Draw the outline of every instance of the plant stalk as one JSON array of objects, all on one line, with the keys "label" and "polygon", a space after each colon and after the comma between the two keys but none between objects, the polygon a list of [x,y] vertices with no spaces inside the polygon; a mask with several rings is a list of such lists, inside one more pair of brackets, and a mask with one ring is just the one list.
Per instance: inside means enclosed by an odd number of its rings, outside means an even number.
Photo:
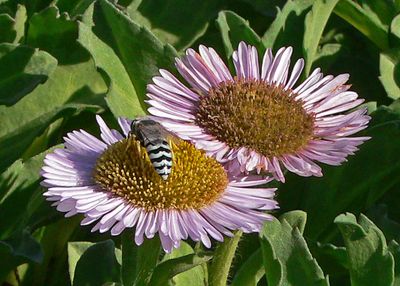
[{"label": "plant stalk", "polygon": [[240,239],[242,235],[242,231],[237,231],[233,237],[229,238],[225,238],[223,242],[218,245],[214,253],[214,258],[213,258],[211,266],[209,270],[209,286],[226,286],[229,273],[234,256]]}]

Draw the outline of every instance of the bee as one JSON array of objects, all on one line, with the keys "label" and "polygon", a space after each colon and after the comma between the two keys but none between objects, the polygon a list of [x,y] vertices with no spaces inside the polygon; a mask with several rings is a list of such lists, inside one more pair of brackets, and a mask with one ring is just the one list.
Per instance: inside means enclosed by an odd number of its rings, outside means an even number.
[{"label": "bee", "polygon": [[150,160],[156,172],[161,176],[163,180],[167,180],[172,168],[172,153],[171,148],[168,142],[169,132],[159,123],[147,117],[143,117],[132,120],[131,127],[130,135],[134,136],[141,144],[146,150]]}]

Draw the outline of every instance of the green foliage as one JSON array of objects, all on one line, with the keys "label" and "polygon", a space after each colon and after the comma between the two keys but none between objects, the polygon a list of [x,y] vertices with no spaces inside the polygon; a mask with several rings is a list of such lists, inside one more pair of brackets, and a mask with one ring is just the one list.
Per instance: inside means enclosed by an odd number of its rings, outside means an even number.
[{"label": "green foliage", "polygon": [[0,14],[0,42],[11,42],[15,39],[16,33],[14,29],[13,28],[14,24],[14,20],[7,14]]},{"label": "green foliage", "polygon": [[275,19],[268,28],[262,37],[262,41],[266,47],[274,48],[276,50],[283,46],[289,45],[294,47],[293,55],[297,58],[302,56],[301,52],[303,45],[304,26],[305,16],[310,9],[314,1],[308,0],[302,0],[298,1],[287,1],[283,8],[279,9]]},{"label": "green foliage", "polygon": [[0,213],[1,217],[7,218],[8,217],[13,219],[0,221],[0,239],[4,239],[16,232],[23,230],[30,221],[31,216],[37,211],[44,199],[41,195],[41,191],[39,187],[40,171],[44,157],[51,149],[49,151],[40,154],[29,159],[24,162],[22,160],[18,160],[3,173],[0,177],[0,184],[2,191],[0,194],[0,205],[1,203]]},{"label": "green foliage", "polygon": [[[161,0],[147,1],[142,1],[134,0],[127,8],[127,12],[131,19],[133,19],[139,24],[147,28],[159,39],[163,42],[171,44],[178,50],[182,50],[190,45],[206,32],[209,22],[213,20],[222,4],[222,0],[210,1],[184,0],[175,0],[165,1]],[[168,13],[168,11],[174,11],[174,13]]]},{"label": "green foliage", "polygon": [[269,284],[274,285],[329,285],[329,281],[324,275],[322,270],[312,256],[302,235],[306,221],[306,213],[299,211],[295,211],[281,215],[280,220],[275,219],[270,223],[265,224],[264,228],[260,234],[263,257],[267,279]]},{"label": "green foliage", "polygon": [[387,247],[385,238],[383,234],[368,218],[361,214],[358,222],[353,214],[343,214],[336,217],[335,222],[339,228],[343,237],[346,246],[349,259],[349,268],[352,285],[356,286],[361,285],[392,285],[394,273],[394,261],[393,256],[389,251]]},{"label": "green foliage", "polygon": [[305,73],[307,77],[310,73],[311,67],[316,56],[318,45],[324,29],[327,22],[334,8],[338,2],[338,0],[319,0],[314,2],[312,9],[307,15],[305,21],[304,41],[305,63]]},{"label": "green foliage", "polygon": [[260,52],[264,51],[263,46],[259,37],[252,29],[247,21],[238,15],[233,12],[229,11],[223,11],[218,14],[217,24],[221,32],[221,36],[223,41],[226,54],[228,58],[231,58],[233,52],[241,41],[244,41],[248,44],[255,45]]},{"label": "green foliage", "polygon": [[232,286],[256,286],[262,277],[265,276],[265,270],[262,259],[262,254],[261,249],[258,249],[243,263],[235,275],[232,282]]},{"label": "green foliage", "polygon": [[[157,73],[159,68],[169,68],[173,63],[173,59],[176,54],[174,48],[169,45],[165,45],[158,40],[148,29],[136,23],[107,1],[99,1],[89,8],[84,17],[84,23],[89,26],[92,26],[92,32],[109,47],[105,47],[100,43],[99,48],[108,49],[104,51],[94,50],[94,47],[87,42],[86,36],[81,25],[81,35],[80,40],[93,54],[98,66],[106,71],[110,78],[112,83],[115,82],[115,78],[122,74],[121,70],[124,70],[121,83],[111,84],[108,96],[108,103],[115,115],[135,116],[143,114],[145,90],[152,77]],[[100,58],[105,56],[103,52],[108,52],[110,57],[114,57],[110,61]],[[118,101],[120,94],[125,100]],[[127,82],[126,76],[129,76],[131,83]],[[135,107],[130,111],[128,110],[130,106]],[[138,105],[137,100],[139,100],[141,107]],[[115,60],[116,66],[112,66]],[[111,48],[113,52],[109,53]],[[135,89],[134,93],[131,91]]]},{"label": "green foliage", "polygon": [[0,240],[0,257],[2,258],[0,261],[0,281],[3,281],[10,271],[12,271],[15,267],[24,263],[31,262],[39,263],[42,262],[43,254],[41,248],[39,244],[36,240],[32,238],[28,231],[22,231],[15,234],[11,237],[6,240]]},{"label": "green foliage", "polygon": [[3,92],[0,96],[0,104],[8,105],[13,105],[24,96],[32,91],[38,84],[45,82],[49,75],[53,72],[57,65],[57,60],[46,52],[33,49],[29,47],[21,46],[10,44],[0,44],[0,66],[3,67],[0,71],[0,88]]},{"label": "green foliage", "polygon": [[[129,285],[223,286],[296,285],[400,285],[400,179],[398,175],[400,170],[400,0],[316,0],[261,1],[239,0],[196,1],[170,0],[0,0],[0,277],[0,284],[9,285]],[[111,237],[107,234],[91,234],[88,228],[79,226],[82,216],[65,219],[44,200],[40,172],[44,156],[56,148],[62,148],[63,136],[72,130],[82,128],[98,133],[94,118],[95,113],[100,113],[112,126],[119,115],[131,118],[146,114],[146,87],[163,67],[179,77],[174,66],[174,58],[185,53],[186,48],[198,49],[199,44],[213,47],[231,68],[233,52],[241,41],[257,47],[260,61],[266,48],[272,48],[275,53],[282,46],[293,46],[292,63],[300,57],[305,59],[305,77],[313,68],[320,67],[324,74],[350,73],[352,88],[368,101],[372,118],[371,125],[359,135],[372,137],[341,166],[323,166],[323,178],[306,178],[287,174],[287,183],[279,185],[278,199],[281,210],[274,214],[279,218],[265,224],[260,236],[239,233],[221,243],[213,241],[213,247],[206,253],[199,244],[182,242],[180,248],[167,255],[161,250],[158,238],[147,240],[139,248],[134,242],[134,229],[128,229],[119,237]],[[250,242],[251,247],[240,247]]]},{"label": "green foliage", "polygon": [[193,253],[192,249],[189,245],[185,244],[180,247],[180,248],[165,256],[165,261],[155,267],[149,285],[154,286],[162,286],[168,284],[168,280],[172,280],[173,285],[179,286],[190,285],[196,286],[199,285],[204,285],[205,281],[205,274],[200,265],[204,264],[212,258],[212,255],[204,253]]},{"label": "green foliage", "polygon": [[112,240],[108,240],[99,243],[81,242],[72,242],[68,244],[68,254],[69,270],[71,282],[72,285],[102,285],[107,282],[117,282],[119,279],[119,267],[116,256],[116,251],[114,243]]},{"label": "green foliage", "polygon": [[348,210],[357,212],[366,207],[370,206],[386,192],[390,190],[399,183],[397,174],[400,168],[399,161],[394,156],[399,153],[398,145],[386,140],[389,136],[395,141],[400,140],[400,128],[399,114],[387,108],[382,107],[373,113],[372,125],[365,134],[373,138],[366,142],[356,156],[350,158],[346,164],[340,168],[328,167],[324,168],[324,178],[290,178],[286,184],[281,187],[281,204],[286,208],[301,208],[307,212],[310,224],[306,232],[312,239],[330,238],[334,233],[330,224],[337,214]]},{"label": "green foliage", "polygon": [[339,2],[335,9],[335,13],[342,18],[348,22],[362,33],[374,43],[378,47],[383,50],[387,49],[389,47],[388,43],[388,39],[387,30],[380,20],[376,17],[374,17],[374,14],[367,10],[363,8],[355,2],[350,0],[344,0]]},{"label": "green foliage", "polygon": [[[167,264],[161,264],[157,266],[152,276],[152,280],[156,280],[161,282],[160,276],[156,273],[163,271],[162,275],[166,276],[166,278],[170,278],[172,284],[176,286],[183,286],[187,285],[196,286],[201,286],[205,284],[207,280],[207,265],[204,263],[208,261],[213,257],[205,253],[195,253],[191,246],[184,242],[182,242],[180,248],[173,250],[170,254],[166,254],[164,258],[165,263],[173,259],[175,259]],[[162,281],[164,282],[158,285],[166,285],[167,281]],[[174,274],[179,273],[174,276],[171,279],[171,274]]]},{"label": "green foliage", "polygon": [[138,286],[147,285],[150,281],[152,273],[159,261],[161,249],[160,242],[158,238],[154,238],[150,240],[145,240],[141,246],[142,247],[137,248],[133,241],[133,235],[126,233],[123,242],[123,249],[129,249],[127,254],[123,253],[122,260],[122,272],[123,281],[124,285],[133,285]]}]

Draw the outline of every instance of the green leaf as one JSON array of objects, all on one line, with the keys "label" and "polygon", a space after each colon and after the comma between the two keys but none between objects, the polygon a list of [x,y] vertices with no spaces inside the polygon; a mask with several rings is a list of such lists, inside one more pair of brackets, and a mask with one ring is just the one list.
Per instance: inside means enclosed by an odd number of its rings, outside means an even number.
[{"label": "green leaf", "polygon": [[373,119],[367,131],[360,135],[373,137],[361,146],[354,156],[349,156],[348,161],[341,166],[324,166],[324,178],[304,178],[293,175],[288,175],[287,182],[280,187],[280,204],[284,210],[299,208],[307,212],[309,224],[306,230],[307,237],[313,240],[318,240],[322,242],[328,242],[330,237],[335,234],[331,224],[337,214],[347,210],[359,211],[372,205],[386,192],[400,183],[400,177],[396,175],[400,172],[400,145],[394,142],[400,141],[400,115],[388,108],[381,107],[373,114]]},{"label": "green leaf", "polygon": [[261,0],[239,0],[253,7],[253,9],[259,13],[263,14],[265,16],[269,17],[273,17],[275,14],[277,7],[281,6],[285,3],[279,0],[271,0],[267,1]]},{"label": "green leaf", "polygon": [[37,241],[26,231],[22,231],[14,234],[14,235],[6,240],[0,240],[0,284],[4,279],[8,273],[21,264],[31,262],[39,263],[43,260],[43,255],[41,247]]},{"label": "green leaf", "polygon": [[[49,201],[44,202],[52,211],[48,213],[48,217],[53,217],[46,225],[37,229],[34,233],[34,237],[39,242],[43,249],[44,256],[43,261],[39,264],[29,264],[27,269],[23,273],[23,283],[26,285],[54,285],[60,283],[60,277],[64,281],[68,282],[67,255],[67,243],[72,237],[79,225],[81,218],[80,216],[76,216],[69,218],[63,218],[62,214],[50,207]],[[39,193],[43,200],[42,192]],[[59,219],[55,221],[54,217]]]},{"label": "green leaf", "polygon": [[44,200],[41,189],[39,188],[40,170],[43,164],[43,160],[46,154],[52,150],[49,150],[29,159],[24,162],[21,160],[16,161],[9,169],[0,176],[0,216],[12,218],[12,220],[0,220],[0,239],[3,239],[9,236],[14,232],[24,228],[33,213]]},{"label": "green leaf", "polygon": [[[49,124],[61,116],[67,116],[74,112],[86,109],[99,112],[100,106],[104,105],[103,95],[106,91],[106,86],[104,80],[95,68],[94,62],[90,60],[90,55],[76,41],[78,29],[77,23],[58,17],[56,8],[51,7],[31,17],[31,23],[27,38],[33,43],[37,43],[44,49],[61,57],[66,54],[66,58],[58,58],[59,65],[49,77],[45,84],[39,86],[32,92],[24,97],[16,104],[10,107],[0,106],[0,121],[2,125],[0,132],[0,172],[21,156],[34,139],[44,131]],[[13,146],[12,150],[8,149],[11,143]],[[47,26],[53,26],[49,30]],[[50,34],[51,38],[47,38]]]},{"label": "green leaf", "polygon": [[57,6],[60,10],[61,11],[67,13],[72,17],[76,17],[82,15],[95,0],[57,0]]},{"label": "green leaf", "polygon": [[0,104],[10,105],[14,104],[24,96],[32,91],[38,84],[45,82],[48,77],[55,69],[57,65],[57,60],[47,53],[39,50],[28,47],[9,44],[0,44]]},{"label": "green leaf", "polygon": [[[388,207],[382,203],[378,205],[374,206],[368,210],[368,216],[383,232],[385,236],[388,241],[394,240],[400,241],[400,223],[396,221],[389,217],[388,212]],[[391,195],[390,191],[387,195]],[[393,196],[397,195],[393,192]]]},{"label": "green leaf", "polygon": [[258,50],[259,54],[263,53],[265,49],[263,45],[259,36],[252,29],[249,25],[249,22],[241,17],[235,13],[231,11],[221,11],[218,16],[217,23],[218,27],[220,30],[224,46],[226,53],[228,59],[231,58],[233,51],[236,50],[240,42],[243,41],[250,45],[254,45]]},{"label": "green leaf", "polygon": [[316,66],[317,66],[321,68],[321,70],[330,70],[331,66],[337,62],[341,51],[342,51],[343,47],[341,44],[335,43],[328,43],[323,45],[317,50],[317,51],[313,62],[315,67]]},{"label": "green leaf", "polygon": [[143,286],[148,285],[151,278],[151,274],[158,263],[161,251],[160,241],[158,237],[151,239],[145,239],[143,243],[140,247],[136,246],[132,232],[126,231],[122,234],[122,268],[121,273],[124,286]]},{"label": "green leaf", "polygon": [[[127,7],[127,12],[133,20],[147,28],[159,39],[163,42],[171,44],[178,50],[182,50],[188,47],[195,42],[198,38],[204,34],[208,26],[208,22],[217,15],[217,12],[223,2],[222,0],[210,1],[184,0],[177,0],[163,1],[164,0],[146,1],[137,0]],[[174,11],[168,13],[165,11]]]},{"label": "green leaf", "polygon": [[346,247],[349,259],[349,266],[351,281],[353,286],[362,285],[392,285],[394,274],[394,259],[392,255],[388,250],[385,237],[381,231],[365,216],[361,214],[357,223],[356,217],[353,214],[347,213],[338,216],[335,220],[342,234]]},{"label": "green leaf", "polygon": [[76,242],[68,243],[68,258],[72,285],[102,285],[107,282],[118,282],[119,280],[120,271],[118,263],[116,259],[114,242],[111,240],[106,240],[89,246],[87,242]]},{"label": "green leaf", "polygon": [[[39,86],[16,104],[10,107],[0,106],[0,121],[2,125],[0,132],[0,155],[2,159],[0,163],[0,171],[7,167],[19,157],[31,143],[35,137],[41,134],[49,124],[61,116],[65,116],[83,108],[100,109],[94,105],[103,105],[103,94],[106,90],[106,86],[101,76],[96,70],[94,64],[89,55],[76,41],[78,29],[77,24],[59,16],[56,7],[51,7],[35,15],[31,19],[27,39],[32,44],[37,45],[58,57],[59,64],[55,71],[51,74],[45,84]],[[6,147],[13,143],[12,153]],[[52,26],[51,30],[46,28]]]},{"label": "green leaf", "polygon": [[[206,264],[195,266],[204,263],[211,259],[211,256],[203,253],[198,255],[196,254],[190,245],[182,241],[181,245],[178,249],[174,249],[171,253],[164,256],[163,262],[156,267],[152,276],[152,281],[156,280],[159,285],[167,285],[167,280],[170,278],[172,284],[176,286],[184,286],[188,285],[195,286],[203,286],[207,278],[206,268]],[[164,284],[158,282],[162,280],[160,277],[164,277]],[[180,274],[173,275],[178,272]],[[171,262],[166,263],[171,260]]]},{"label": "green leaf", "polygon": [[278,8],[278,12],[274,20],[265,33],[262,38],[263,44],[267,47],[277,49],[283,46],[289,45],[294,47],[293,53],[295,58],[302,57],[301,49],[303,45],[304,23],[306,14],[313,2],[312,0],[288,0],[280,11]]},{"label": "green leaf", "polygon": [[122,259],[121,272],[121,278],[123,285],[127,286],[131,286],[135,283],[137,264],[137,254],[138,246],[134,243],[134,238],[131,232],[126,230],[122,233],[121,238]]},{"label": "green leaf", "polygon": [[261,248],[253,253],[241,266],[234,276],[232,281],[231,286],[257,286],[259,281],[264,277],[265,273],[265,269],[263,263],[263,258]]},{"label": "green leaf", "polygon": [[329,256],[332,264],[332,260],[344,267],[348,268],[348,259],[345,247],[336,246],[332,244],[328,243],[321,243],[317,242],[318,250],[325,255]]},{"label": "green leaf", "polygon": [[399,286],[400,284],[400,245],[395,241],[393,240],[389,242],[388,247],[389,250],[392,255],[393,255],[395,263],[394,274],[394,279],[393,286]]},{"label": "green leaf", "polygon": [[[68,242],[67,248],[68,250],[68,258],[69,272],[70,280],[74,282],[74,276],[77,264],[82,255],[92,246],[96,244],[92,242],[87,242],[81,241],[83,242]],[[115,248],[115,257],[118,264],[121,265],[121,250],[117,248]]]},{"label": "green leaf", "polygon": [[304,44],[303,42],[305,61],[305,75],[308,76],[310,72],[312,65],[315,60],[317,52],[318,45],[321,37],[325,27],[332,12],[339,0],[318,0],[314,2],[311,11],[307,15],[305,21]]},{"label": "green leaf", "polygon": [[68,242],[68,247],[67,245],[68,253],[68,260],[69,272],[70,282],[74,281],[74,277],[76,266],[79,260],[85,251],[90,247],[96,243],[88,242]]},{"label": "green leaf", "polygon": [[0,14],[0,42],[13,42],[16,36],[16,32],[13,28],[14,24],[15,23],[13,18],[7,14]]},{"label": "green leaf", "polygon": [[23,39],[25,32],[25,26],[27,19],[27,11],[24,5],[22,5],[18,4],[16,13],[15,18],[14,30],[16,31],[16,35],[13,43],[18,43]]},{"label": "green leaf", "polygon": [[350,0],[340,0],[336,6],[334,12],[362,33],[369,39],[379,48],[382,50],[386,50],[389,46],[388,41],[388,32],[386,27],[379,21],[374,17],[373,17],[364,9],[355,2]]},{"label": "green leaf", "polygon": [[146,239],[143,243],[138,249],[137,259],[136,266],[135,286],[145,286],[150,281],[151,275],[154,269],[158,263],[161,250],[160,242],[158,236],[150,240]]},{"label": "green leaf", "polygon": [[[13,19],[10,15],[6,14],[0,14],[0,42],[18,43],[23,39],[25,30],[25,26],[27,18],[27,12],[25,6],[20,4],[14,3],[16,5],[15,12],[15,18]],[[14,14],[14,9],[10,13]]]},{"label": "green leaf", "polygon": [[396,9],[394,1],[384,1],[366,0],[362,0],[358,2],[360,5],[366,12],[369,16],[370,17],[375,19],[376,21],[381,23],[386,27],[389,25],[392,19],[395,15],[396,13]]},{"label": "green leaf", "polygon": [[123,116],[126,117],[133,117],[146,114],[138,99],[135,89],[127,72],[126,69],[112,48],[107,45],[96,36],[91,30],[91,28],[83,23],[79,23],[79,41],[91,54],[95,61],[96,66],[104,70],[109,77],[111,82],[109,88],[106,98],[107,103],[115,117]]},{"label": "green leaf", "polygon": [[67,14],[60,14],[58,8],[53,5],[38,13],[33,15],[29,22],[29,28],[26,43],[31,46],[36,47],[48,52],[56,58],[60,65],[69,65],[87,61],[89,60],[89,56],[76,40],[78,36],[78,26],[76,22],[70,20]]},{"label": "green leaf", "polygon": [[400,13],[399,15],[395,16],[392,21],[390,26],[391,46],[398,48],[400,48]]},{"label": "green leaf", "polygon": [[[0,122],[2,122],[2,127],[0,130],[0,156],[2,159],[0,162],[0,171],[4,169],[15,161],[25,150],[32,142],[34,138],[42,133],[52,121],[53,122],[57,117],[70,115],[74,112],[78,112],[89,108],[95,111],[99,110],[99,106],[78,103],[92,97],[98,102],[102,97],[101,93],[104,92],[104,84],[102,79],[94,68],[93,62],[79,64],[67,66],[59,66],[49,78],[46,83],[38,87],[31,93],[23,98],[16,104],[10,107],[0,106]],[[10,144],[14,145],[11,151],[9,149]]]},{"label": "green leaf", "polygon": [[190,246],[186,244],[187,245],[182,245],[180,249],[177,249],[167,256],[165,260],[156,266],[149,284],[151,286],[161,286],[168,285],[168,281],[172,278],[172,284],[178,286],[185,286],[187,285],[200,286],[204,285],[204,280],[205,278],[204,273],[200,265],[205,263],[213,257],[209,254],[203,253],[194,253]]},{"label": "green leaf", "polygon": [[[400,98],[400,87],[396,81],[396,77],[395,70],[396,66],[400,64],[400,61],[398,60],[399,56],[393,56],[390,54],[381,53],[380,56],[379,66],[380,70],[380,74],[379,78],[386,91],[388,96],[393,99]],[[398,52],[400,55],[400,50]]]},{"label": "green leaf", "polygon": [[292,228],[296,227],[299,231],[302,235],[303,234],[305,227],[307,219],[307,213],[306,213],[302,211],[294,210],[296,211],[291,211],[283,214],[280,216],[280,220],[286,220],[287,222]]},{"label": "green leaf", "polygon": [[[146,91],[146,86],[157,73],[160,68],[172,68],[174,63],[174,58],[177,54],[173,47],[169,45],[165,45],[161,42],[146,28],[137,24],[119,10],[112,4],[105,0],[100,0],[90,7],[85,14],[84,23],[89,26],[93,25],[92,32],[105,44],[100,48],[104,51],[109,49],[104,46],[106,45],[110,47],[121,62],[133,85],[142,108],[146,108],[144,102]],[[106,71],[110,72],[109,76],[111,80],[115,80],[116,75],[114,72],[122,73],[122,68],[120,64],[116,62],[116,67],[105,66],[104,59],[99,59],[99,51],[93,53],[98,65]],[[119,112],[121,108],[118,104],[117,99],[113,100],[109,100],[110,108]],[[116,89],[111,91],[113,96],[119,92],[119,88],[112,81],[111,87]],[[129,112],[130,117],[136,114]],[[134,98],[135,94],[128,94]],[[85,41],[81,37],[80,41]],[[136,110],[140,111],[136,105]],[[112,54],[110,57],[115,58]],[[124,83],[125,87],[128,84]]]},{"label": "green leaf", "polygon": [[267,280],[269,285],[329,285],[329,280],[324,275],[321,269],[313,257],[308,248],[306,242],[297,226],[304,227],[306,218],[306,214],[301,211],[297,211],[287,214],[279,220],[274,218],[272,222],[266,222],[263,229],[260,234],[263,257]]}]

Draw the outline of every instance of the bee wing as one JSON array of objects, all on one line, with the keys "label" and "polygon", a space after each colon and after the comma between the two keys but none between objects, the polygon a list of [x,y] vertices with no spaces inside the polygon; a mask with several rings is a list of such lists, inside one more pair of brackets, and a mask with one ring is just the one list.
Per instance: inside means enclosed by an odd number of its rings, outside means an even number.
[{"label": "bee wing", "polygon": [[161,128],[162,135],[168,142],[171,141],[175,143],[176,144],[177,144],[179,139],[175,134],[168,130],[163,127],[161,127],[162,129]]}]

